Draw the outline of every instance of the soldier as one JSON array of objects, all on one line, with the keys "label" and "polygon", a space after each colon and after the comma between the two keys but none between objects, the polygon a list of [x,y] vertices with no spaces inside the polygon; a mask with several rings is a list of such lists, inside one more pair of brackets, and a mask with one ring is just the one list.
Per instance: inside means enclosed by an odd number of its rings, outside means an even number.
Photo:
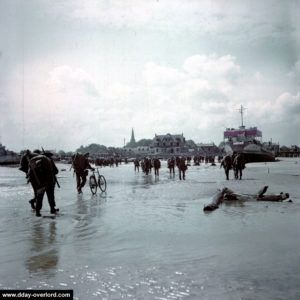
[{"label": "soldier", "polygon": [[27,150],[25,154],[21,157],[20,163],[19,170],[22,171],[26,174],[27,182],[28,183],[30,182],[34,193],[34,197],[30,200],[29,201],[30,204],[32,209],[35,209],[36,200],[37,196],[37,190],[34,182],[31,180],[30,179],[28,175],[29,169],[29,162],[31,158],[38,155],[38,153],[33,153],[29,150]]},{"label": "soldier", "polygon": [[157,158],[155,158],[153,163],[155,171],[155,175],[159,176],[159,168],[161,167],[161,163],[159,159]]},{"label": "soldier", "polygon": [[56,177],[58,170],[52,158],[53,153],[47,152],[43,152],[43,154],[37,155],[33,157],[29,160],[29,167],[28,176],[33,185],[36,189],[36,216],[39,217],[41,216],[40,211],[42,207],[43,198],[46,191],[50,208],[50,213],[53,214],[59,210],[56,207],[54,192],[56,183],[58,184]]},{"label": "soldier", "polygon": [[229,170],[232,169],[232,157],[230,155],[226,155],[222,160],[220,166],[220,168],[223,167],[225,172],[226,178],[226,180],[229,180]]},{"label": "soldier", "polygon": [[84,186],[86,182],[86,178],[88,174],[88,169],[94,170],[93,166],[92,168],[88,160],[89,153],[86,153],[83,155],[79,153],[75,153],[77,154],[73,156],[73,160],[72,163],[76,176],[77,188],[78,194],[81,194],[82,193],[82,189]]},{"label": "soldier", "polygon": [[175,159],[173,156],[167,160],[169,161],[167,162],[170,173],[171,174],[172,172],[174,176],[175,172]]},{"label": "soldier", "polygon": [[181,181],[181,179],[185,180],[185,172],[187,169],[186,160],[185,162],[185,157],[181,157],[178,163],[179,174],[179,178]]},{"label": "soldier", "polygon": [[140,164],[138,159],[137,157],[134,161],[134,169],[136,173],[136,169],[139,173],[139,168]]}]

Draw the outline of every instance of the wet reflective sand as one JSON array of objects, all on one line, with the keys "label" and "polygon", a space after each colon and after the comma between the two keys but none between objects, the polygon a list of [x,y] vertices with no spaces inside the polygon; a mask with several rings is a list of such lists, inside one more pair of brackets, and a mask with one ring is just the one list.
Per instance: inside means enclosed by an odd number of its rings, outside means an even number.
[{"label": "wet reflective sand", "polygon": [[[248,164],[242,181],[235,181],[231,172],[230,181],[226,181],[223,170],[209,165],[189,166],[185,181],[179,181],[177,172],[175,177],[170,176],[164,161],[158,178],[153,173],[147,176],[142,173],[135,173],[132,164],[111,168],[107,167],[100,170],[107,180],[107,191],[93,196],[86,185],[82,195],[77,195],[75,185],[76,180],[68,165],[57,165],[68,170],[59,172],[60,189],[56,189],[56,202],[61,211],[56,218],[36,218],[28,203],[32,196],[31,186],[27,185],[23,174],[15,168],[0,167],[0,289],[9,289],[73,289],[75,299],[274,299],[300,299],[300,221],[300,159],[295,158],[273,163]],[[225,203],[212,213],[203,213],[203,205],[209,203],[217,188],[228,187],[236,192],[254,194],[265,185],[269,186],[268,193],[288,192],[294,203],[278,203],[249,201]],[[49,205],[45,197],[41,214],[49,216]]]}]

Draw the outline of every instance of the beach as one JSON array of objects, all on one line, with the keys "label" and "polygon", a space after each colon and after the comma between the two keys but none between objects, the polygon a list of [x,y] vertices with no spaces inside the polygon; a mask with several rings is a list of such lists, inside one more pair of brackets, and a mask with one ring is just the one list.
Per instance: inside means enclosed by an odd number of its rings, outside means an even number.
[{"label": "beach", "polygon": [[[164,160],[159,175],[155,177],[153,169],[151,174],[135,173],[133,163],[98,169],[108,182],[105,194],[98,190],[96,195],[92,195],[87,182],[82,194],[77,194],[75,177],[69,165],[56,163],[59,170],[58,179],[61,187],[55,190],[56,204],[60,210],[55,218],[36,217],[28,202],[33,196],[32,187],[26,183],[25,175],[15,167],[0,167],[0,289],[74,289],[74,299],[231,299],[277,299],[300,299],[300,221],[300,158],[283,158],[275,162],[246,164],[242,180],[235,180],[231,170],[228,182],[220,165],[202,164],[198,166],[190,165],[186,173],[186,180],[179,180],[177,168],[174,177],[170,175]],[[226,186],[237,193],[256,194],[263,186],[268,186],[267,194],[289,193],[292,202],[225,201],[216,211],[205,213],[203,208],[218,190]],[[42,216],[50,216],[50,210],[46,195],[43,202]]]}]

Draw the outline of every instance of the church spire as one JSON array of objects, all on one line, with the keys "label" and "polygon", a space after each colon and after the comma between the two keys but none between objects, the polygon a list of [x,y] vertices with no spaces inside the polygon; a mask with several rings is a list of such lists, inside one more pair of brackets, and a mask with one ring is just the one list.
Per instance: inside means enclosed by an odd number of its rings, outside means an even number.
[{"label": "church spire", "polygon": [[136,143],[134,133],[134,131],[132,127],[132,132],[130,141],[130,145],[132,143]]}]

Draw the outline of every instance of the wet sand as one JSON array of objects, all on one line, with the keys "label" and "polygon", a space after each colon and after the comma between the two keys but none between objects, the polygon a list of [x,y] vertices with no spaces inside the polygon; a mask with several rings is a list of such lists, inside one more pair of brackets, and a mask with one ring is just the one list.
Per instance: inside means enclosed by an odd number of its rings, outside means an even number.
[{"label": "wet sand", "polygon": [[[56,201],[60,211],[55,219],[36,217],[27,201],[32,198],[31,186],[27,185],[23,173],[12,167],[0,167],[0,289],[74,289],[74,299],[278,299],[299,299],[300,295],[300,221],[300,158],[288,158],[278,162],[248,164],[241,181],[234,180],[232,170],[228,182],[222,169],[204,164],[188,167],[185,181],[179,181],[177,169],[175,177],[170,176],[164,161],[158,177],[134,172],[133,164],[102,168],[100,170],[107,180],[107,191],[92,196],[87,184],[82,195],[77,195],[75,181],[69,165],[57,164],[60,171],[58,178],[61,188],[56,188]],[[288,192],[293,203],[259,202],[253,201],[224,203],[215,211],[208,214],[203,212],[203,206],[208,203],[217,189],[226,186],[236,192],[254,194],[265,185],[269,186],[267,193]],[[49,215],[49,205],[45,197],[41,215]]]}]

